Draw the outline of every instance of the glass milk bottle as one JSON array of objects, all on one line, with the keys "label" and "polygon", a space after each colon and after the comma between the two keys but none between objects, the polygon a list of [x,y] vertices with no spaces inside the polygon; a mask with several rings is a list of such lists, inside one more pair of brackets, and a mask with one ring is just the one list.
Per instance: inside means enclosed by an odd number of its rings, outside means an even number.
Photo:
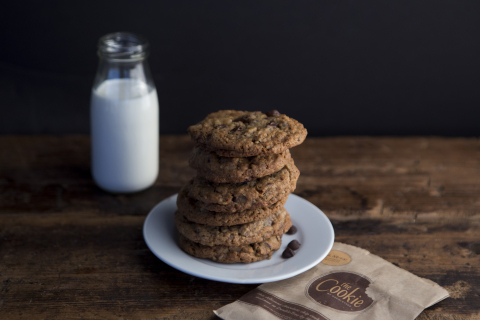
[{"label": "glass milk bottle", "polygon": [[99,64],[92,90],[90,110],[92,158],[92,171],[93,177],[98,186],[107,191],[117,193],[126,193],[139,191],[149,187],[155,182],[159,169],[159,108],[156,90],[147,62],[147,58],[149,51],[149,44],[145,39],[135,34],[120,32],[104,35],[99,41],[98,46]]}]

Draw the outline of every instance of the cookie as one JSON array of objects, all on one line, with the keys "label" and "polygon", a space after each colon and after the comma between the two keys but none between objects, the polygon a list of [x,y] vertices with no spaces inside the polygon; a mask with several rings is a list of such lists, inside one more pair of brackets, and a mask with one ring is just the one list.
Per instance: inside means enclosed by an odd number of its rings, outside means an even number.
[{"label": "cookie", "polygon": [[179,245],[182,250],[191,255],[200,258],[206,258],[217,262],[226,263],[249,263],[262,260],[269,259],[275,251],[279,249],[281,245],[281,236],[274,236],[262,242],[241,246],[225,246],[221,245],[211,246],[207,246],[196,243],[189,240],[180,234],[179,237]]},{"label": "cookie", "polygon": [[220,184],[216,184],[198,176],[191,180],[187,185],[188,196],[196,200],[199,207],[203,208],[210,211],[223,212],[233,212],[242,211],[264,207],[268,207],[283,198],[290,193],[294,191],[299,174],[299,170],[294,165],[293,159],[291,159],[284,168],[279,171],[267,176],[247,182],[232,184],[228,183]]},{"label": "cookie", "polygon": [[178,209],[182,215],[192,222],[214,226],[228,226],[247,223],[253,221],[259,220],[269,216],[277,211],[284,206],[288,197],[288,193],[281,199],[268,207],[252,209],[238,212],[218,212],[206,210],[198,205],[198,201],[192,198],[189,198],[187,194],[188,192],[186,187],[183,187],[178,195],[177,204]]},{"label": "cookie", "polygon": [[224,110],[209,114],[206,118],[197,124],[189,127],[188,131],[192,139],[198,144],[209,150],[216,152],[218,155],[226,157],[246,157],[259,155],[280,153],[288,149],[296,146],[302,143],[307,135],[307,131],[301,123],[282,114],[275,110],[265,113],[257,111],[253,112],[245,111]]},{"label": "cookie", "polygon": [[271,154],[249,157],[226,157],[218,156],[215,152],[204,149],[197,146],[194,149],[189,161],[190,166],[197,170],[197,175],[216,183],[238,183],[248,181],[268,175],[281,170],[291,158],[289,149],[277,154]]},{"label": "cookie", "polygon": [[263,241],[275,235],[283,235],[292,225],[290,216],[283,207],[279,211],[263,219],[244,224],[229,226],[210,226],[203,224],[194,223],[189,221],[177,210],[175,214],[175,221],[178,231],[187,238],[194,242],[209,246],[217,245],[236,246],[240,246]]}]

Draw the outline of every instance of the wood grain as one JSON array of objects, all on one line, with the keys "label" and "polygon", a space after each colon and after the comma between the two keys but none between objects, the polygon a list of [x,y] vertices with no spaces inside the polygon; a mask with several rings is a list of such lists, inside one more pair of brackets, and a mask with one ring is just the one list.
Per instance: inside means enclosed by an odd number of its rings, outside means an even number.
[{"label": "wood grain", "polygon": [[[193,145],[187,136],[161,136],[161,165],[160,176],[153,187],[137,194],[117,195],[105,193],[94,185],[90,173],[90,142],[87,136],[0,136],[0,319],[215,319],[212,310],[232,302],[257,286],[219,283],[190,276],[168,266],[155,257],[144,244],[142,226],[145,216],[156,203],[178,191],[195,173],[188,165],[188,158]],[[449,289],[453,296],[424,311],[418,320],[448,320],[480,319],[480,143],[477,139],[424,137],[402,138],[340,137],[336,138],[307,138],[304,144],[291,150],[301,174],[295,193],[314,203],[326,213],[334,225],[336,240],[362,247],[419,276],[430,279]]]}]

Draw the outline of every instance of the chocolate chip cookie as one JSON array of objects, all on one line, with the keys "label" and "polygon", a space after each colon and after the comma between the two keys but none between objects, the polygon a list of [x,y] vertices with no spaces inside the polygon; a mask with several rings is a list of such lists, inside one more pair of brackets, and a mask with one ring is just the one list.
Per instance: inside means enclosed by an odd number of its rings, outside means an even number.
[{"label": "chocolate chip cookie", "polygon": [[307,131],[301,123],[282,114],[275,110],[265,113],[257,111],[253,112],[245,111],[224,110],[209,114],[206,118],[197,124],[189,127],[188,131],[192,139],[198,144],[209,150],[216,152],[218,155],[228,157],[246,157],[267,154],[273,154],[280,153],[288,149],[296,146],[302,143],[307,135]]},{"label": "chocolate chip cookie", "polygon": [[252,181],[234,184],[228,183],[216,184],[198,176],[191,180],[186,186],[189,197],[197,200],[198,206],[210,211],[223,212],[233,212],[242,211],[264,207],[268,207],[283,198],[290,193],[294,191],[299,174],[299,170],[294,165],[293,158],[281,170],[272,174]]},{"label": "chocolate chip cookie", "polygon": [[265,218],[278,211],[284,206],[288,198],[288,194],[275,203],[267,207],[253,209],[237,212],[216,212],[207,210],[199,206],[197,200],[188,197],[186,187],[183,187],[178,195],[177,202],[177,206],[180,213],[186,217],[189,221],[212,226],[228,226],[247,223]]},{"label": "chocolate chip cookie", "polygon": [[200,258],[206,258],[217,262],[226,263],[235,263],[240,262],[245,263],[249,263],[262,260],[269,259],[274,252],[280,248],[281,244],[281,236],[274,236],[262,242],[241,246],[225,246],[221,245],[211,246],[207,246],[193,242],[189,240],[180,234],[179,237],[179,245],[182,250],[191,255]]},{"label": "chocolate chip cookie", "polygon": [[286,150],[280,153],[248,157],[225,157],[219,156],[214,152],[203,149],[197,146],[194,149],[189,161],[190,166],[197,170],[197,175],[216,183],[238,183],[248,181],[268,175],[281,170],[291,158],[289,150]]},{"label": "chocolate chip cookie", "polygon": [[263,241],[275,235],[282,235],[290,228],[292,224],[290,216],[283,207],[279,211],[263,219],[244,224],[229,226],[212,226],[190,222],[177,210],[175,214],[175,220],[178,231],[187,238],[194,242],[209,246],[217,245],[240,246]]}]

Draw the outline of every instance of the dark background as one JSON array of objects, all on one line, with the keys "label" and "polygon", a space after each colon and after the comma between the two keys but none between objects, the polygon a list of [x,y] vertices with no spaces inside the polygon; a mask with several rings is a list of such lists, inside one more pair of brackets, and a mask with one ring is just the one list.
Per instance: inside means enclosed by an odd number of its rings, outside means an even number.
[{"label": "dark background", "polygon": [[334,135],[416,135],[479,136],[480,96],[480,1],[273,1],[176,1],[29,1],[4,2],[0,6],[0,134],[49,134],[88,133],[90,91],[97,65],[96,46],[99,37],[109,32],[128,31],[143,34],[151,43],[150,64],[159,95],[162,134],[186,133],[186,128],[202,119],[207,113],[222,109],[265,110],[276,109],[304,123],[311,136]]}]

